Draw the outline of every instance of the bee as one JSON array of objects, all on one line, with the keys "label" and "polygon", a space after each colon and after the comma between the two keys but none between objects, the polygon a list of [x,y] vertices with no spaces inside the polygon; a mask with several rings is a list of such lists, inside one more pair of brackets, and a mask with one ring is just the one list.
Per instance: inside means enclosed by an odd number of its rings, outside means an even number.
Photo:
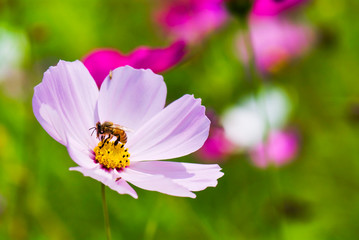
[{"label": "bee", "polygon": [[95,127],[90,128],[89,130],[94,129],[91,135],[96,131],[97,137],[100,140],[104,143],[109,140],[110,140],[114,137],[118,137],[115,141],[115,146],[120,142],[124,144],[127,143],[127,136],[126,131],[131,131],[131,130],[123,126],[114,123],[109,121],[106,121],[101,124],[100,122],[97,122]]}]

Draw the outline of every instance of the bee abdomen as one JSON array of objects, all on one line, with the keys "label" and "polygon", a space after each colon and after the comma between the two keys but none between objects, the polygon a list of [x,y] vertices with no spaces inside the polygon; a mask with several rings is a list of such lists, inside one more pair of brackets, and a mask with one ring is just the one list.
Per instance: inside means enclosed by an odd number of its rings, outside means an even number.
[{"label": "bee abdomen", "polygon": [[125,144],[126,142],[127,144],[127,136],[125,132],[124,134],[122,134],[121,138],[121,142]]}]

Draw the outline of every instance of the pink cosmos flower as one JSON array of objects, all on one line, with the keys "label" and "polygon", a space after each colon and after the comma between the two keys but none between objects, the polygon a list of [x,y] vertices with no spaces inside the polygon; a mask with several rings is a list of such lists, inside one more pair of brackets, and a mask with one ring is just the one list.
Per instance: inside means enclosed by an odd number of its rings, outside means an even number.
[{"label": "pink cosmos flower", "polygon": [[285,10],[286,10],[293,7],[303,3],[307,1],[308,0],[256,0],[253,5],[252,12],[254,15],[263,16],[272,16],[277,15]]},{"label": "pink cosmos flower", "polygon": [[293,132],[289,131],[275,131],[270,133],[268,138],[266,142],[259,144],[252,150],[251,155],[253,162],[256,166],[261,168],[265,168],[272,164],[276,166],[280,166],[290,162],[296,157],[298,151],[299,143],[297,135]]},{"label": "pink cosmos flower", "polygon": [[136,49],[128,55],[124,55],[116,50],[112,49],[98,49],[88,54],[83,60],[84,65],[87,67],[92,76],[95,80],[99,88],[107,75],[108,75],[110,71],[121,66],[129,65],[135,68],[139,68],[150,69],[156,73],[162,72],[172,67],[182,60],[185,54],[185,49],[186,45],[184,41],[178,41],[166,48],[159,48],[153,49],[146,47],[140,47]]},{"label": "pink cosmos flower", "polygon": [[198,157],[204,162],[220,162],[224,161],[227,156],[234,150],[234,145],[227,139],[223,128],[219,127],[214,127],[214,128],[210,130],[210,133],[208,138],[204,144],[202,148],[201,147],[197,153]]},{"label": "pink cosmos flower", "polygon": [[191,43],[199,41],[208,34],[221,26],[227,19],[228,15],[224,6],[224,0],[175,0],[167,3],[163,2],[164,7],[155,13],[155,19],[164,29],[166,31],[177,39],[183,39]]},{"label": "pink cosmos flower", "polygon": [[211,122],[211,126],[210,128],[209,135],[203,146],[196,152],[196,154],[200,161],[209,163],[222,162],[226,160],[226,159],[232,152],[235,148],[234,144],[227,138],[224,129],[220,123],[218,117],[214,111],[207,109],[206,115],[207,115]]},{"label": "pink cosmos flower", "polygon": [[[276,72],[279,70],[292,59],[302,55],[309,49],[313,42],[313,32],[307,25],[293,23],[283,18],[275,17],[271,17],[261,18],[252,16],[250,20],[250,35],[254,52],[255,61],[258,69],[265,73],[268,72]],[[248,63],[249,59],[244,40],[243,35],[239,35],[237,43],[237,47],[239,51],[239,57],[243,62]]]},{"label": "pink cosmos flower", "polygon": [[[205,115],[205,109],[201,104],[201,100],[197,99],[190,95],[184,96],[164,108],[167,90],[162,76],[154,74],[151,70],[138,70],[128,66],[118,68],[114,70],[111,77],[107,76],[99,90],[86,67],[79,61],[71,62],[60,61],[57,66],[53,67],[46,71],[42,82],[36,86],[33,101],[33,110],[37,119],[44,129],[57,141],[67,147],[70,156],[79,166],[70,169],[84,174],[101,182],[121,194],[128,194],[137,199],[137,194],[128,183],[144,189],[182,197],[195,197],[194,191],[199,191],[211,186],[216,186],[218,178],[223,175],[219,166],[215,164],[209,165],[163,161],[159,160],[175,158],[189,154],[199,149],[207,138],[210,122]],[[110,121],[132,130],[126,131],[128,140],[126,144],[115,144],[113,139],[101,141],[91,134],[89,128],[94,127],[98,121],[102,123],[106,121]]]}]

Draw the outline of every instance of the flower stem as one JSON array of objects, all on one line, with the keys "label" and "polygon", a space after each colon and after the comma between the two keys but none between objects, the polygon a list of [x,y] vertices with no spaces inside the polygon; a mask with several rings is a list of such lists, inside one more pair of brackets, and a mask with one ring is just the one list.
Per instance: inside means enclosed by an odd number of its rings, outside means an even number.
[{"label": "flower stem", "polygon": [[105,190],[105,185],[101,183],[102,202],[103,203],[104,221],[105,227],[107,238],[107,240],[111,240],[111,234],[109,221],[109,217],[107,205],[106,201]]},{"label": "flower stem", "polygon": [[[244,41],[247,54],[249,59],[248,63],[247,78],[251,88],[257,101],[260,100],[260,90],[266,87],[266,83],[263,78],[263,75],[260,74],[257,69],[255,56],[253,42],[251,37],[249,21],[247,18],[247,21],[242,24],[242,29],[244,36]],[[276,239],[280,240],[283,239],[283,221],[279,213],[274,204],[276,199],[276,197],[280,195],[280,181],[277,169],[273,168],[268,171],[269,175],[268,178],[270,181],[271,188],[270,197],[272,201],[272,206],[273,214],[277,217],[279,222],[277,227],[274,232]],[[263,113],[265,120],[265,131],[263,139],[264,143],[267,139],[270,131],[270,127],[268,114],[266,110],[265,103],[261,100],[259,103]]]},{"label": "flower stem", "polygon": [[263,79],[261,79],[260,73],[257,72],[256,60],[256,56],[255,56],[251,33],[250,30],[249,19],[245,20],[247,21],[241,22],[241,29],[243,36],[243,41],[245,50],[247,54],[248,60],[247,67],[246,71],[247,79],[250,84],[250,86],[256,96],[258,94],[257,93],[262,86],[263,82]]}]

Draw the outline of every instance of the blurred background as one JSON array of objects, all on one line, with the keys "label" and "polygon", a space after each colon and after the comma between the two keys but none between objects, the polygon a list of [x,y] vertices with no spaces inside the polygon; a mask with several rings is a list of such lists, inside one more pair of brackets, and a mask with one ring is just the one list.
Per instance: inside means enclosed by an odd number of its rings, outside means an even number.
[{"label": "blurred background", "polygon": [[217,187],[198,192],[196,199],[174,197],[136,188],[139,200],[107,189],[107,198],[113,239],[228,239],[281,240],[312,239],[335,240],[356,239],[359,234],[359,150],[358,146],[359,126],[359,89],[356,82],[359,75],[359,31],[358,20],[359,0],[336,1],[318,0],[309,1],[291,0],[227,0],[125,1],[103,0],[77,1],[68,0],[50,1],[0,0],[0,239],[105,239],[100,187],[100,183],[68,169],[76,165],[69,156],[65,148],[46,133],[34,117],[31,103],[34,87],[41,82],[43,73],[61,59],[68,61],[90,57],[94,49],[109,48],[131,63],[139,61],[137,67],[148,67],[148,59],[138,59],[134,54],[140,45],[152,49],[167,49],[179,40],[182,44],[178,54],[150,61],[171,61],[168,67],[154,71],[163,74],[168,90],[167,103],[171,102],[187,93],[201,99],[212,122],[209,139],[201,150],[178,161],[202,163],[219,163],[225,175],[219,179]]}]

